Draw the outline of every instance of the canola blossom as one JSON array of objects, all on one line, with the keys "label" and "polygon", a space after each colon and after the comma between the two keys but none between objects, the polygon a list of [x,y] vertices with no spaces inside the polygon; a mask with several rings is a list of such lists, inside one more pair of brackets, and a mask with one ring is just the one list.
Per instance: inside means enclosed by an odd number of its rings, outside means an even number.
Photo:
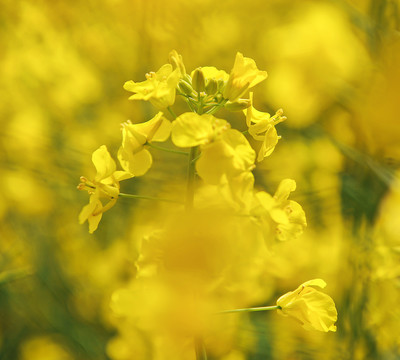
[{"label": "canola blossom", "polygon": [[[299,238],[307,225],[305,214],[300,203],[287,199],[296,188],[296,182],[291,179],[283,179],[272,196],[258,184],[253,172],[257,164],[272,154],[279,140],[275,126],[286,119],[281,109],[273,116],[253,108],[253,93],[248,91],[267,78],[267,73],[258,69],[254,60],[237,53],[233,67],[229,74],[212,66],[199,67],[188,73],[179,52],[173,50],[169,55],[169,64],[165,64],[155,73],[147,74],[144,83],[126,82],[123,88],[135,94],[128,99],[149,101],[159,113],[145,122],[126,122],[122,124],[122,138],[117,157],[123,170],[116,170],[116,164],[104,144],[93,153],[92,160],[97,172],[92,182],[83,177],[78,188],[89,192],[90,200],[79,215],[80,223],[88,221],[90,234],[97,229],[104,212],[116,204],[119,196],[174,202],[166,211],[156,210],[152,213],[153,225],[135,241],[137,252],[134,275],[126,285],[114,291],[111,302],[112,311],[120,320],[117,326],[119,334],[110,344],[110,355],[118,358],[117,343],[124,343],[127,329],[129,333],[139,332],[146,338],[156,359],[177,358],[167,352],[173,347],[177,353],[191,354],[187,358],[206,359],[206,351],[217,352],[212,342],[207,341],[214,328],[222,328],[225,322],[223,313],[279,309],[280,313],[298,319],[306,330],[334,331],[337,314],[333,299],[310,286],[325,286],[323,280],[315,280],[302,284],[298,289],[279,298],[276,306],[240,308],[260,300],[255,294],[261,293],[260,280],[268,267],[266,259],[271,245]],[[119,191],[128,179],[145,175],[153,166],[152,148],[176,154],[176,160],[187,167],[186,186],[180,187],[184,201],[158,198],[144,194],[127,194]],[[243,132],[235,128],[228,117],[224,118],[214,115],[222,109],[237,112],[249,129]],[[188,109],[176,115],[176,100],[179,96]],[[165,142],[162,147],[152,143]],[[141,340],[134,336],[136,345]],[[220,310],[228,306],[233,310]],[[104,205],[102,199],[108,199]]]},{"label": "canola blossom", "polygon": [[331,331],[335,332],[336,330],[335,322],[337,321],[337,311],[334,302],[331,297],[314,288],[313,286],[324,288],[327,284],[321,279],[314,279],[301,284],[297,289],[281,296],[277,301],[278,311],[282,315],[291,317],[299,321],[306,330],[316,330],[326,332]]}]

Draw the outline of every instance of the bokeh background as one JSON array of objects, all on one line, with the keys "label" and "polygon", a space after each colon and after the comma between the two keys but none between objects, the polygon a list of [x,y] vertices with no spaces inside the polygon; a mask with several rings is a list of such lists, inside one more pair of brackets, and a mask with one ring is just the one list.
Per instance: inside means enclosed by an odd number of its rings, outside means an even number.
[{"label": "bokeh background", "polygon": [[[273,192],[280,180],[287,177],[297,180],[297,189],[292,198],[302,204],[307,214],[308,227],[302,238],[275,246],[270,268],[263,279],[269,295],[264,304],[273,304],[278,296],[313,278],[324,278],[328,284],[326,291],[335,300],[339,314],[337,333],[306,332],[297,324],[275,314],[259,313],[246,317],[233,329],[235,341],[218,359],[400,359],[400,239],[400,190],[397,173],[400,162],[400,2],[396,0],[249,0],[245,1],[177,0],[69,0],[1,0],[0,5],[0,311],[0,360],[121,360],[136,359],[128,343],[112,341],[117,334],[117,326],[109,307],[111,293],[134,277],[137,249],[134,234],[137,221],[151,215],[149,202],[122,199],[104,217],[98,230],[92,235],[76,221],[81,207],[87,203],[87,195],[76,190],[80,175],[93,175],[92,152],[104,143],[115,156],[120,142],[120,123],[129,119],[135,122],[147,120],[155,112],[148,103],[130,102],[121,85],[128,80],[142,81],[146,72],[156,70],[167,61],[168,52],[175,48],[182,55],[188,70],[207,65],[230,71],[237,50],[256,60],[258,68],[269,71],[268,79],[258,87],[255,104],[259,110],[273,112],[282,107],[289,119],[277,129],[282,138],[273,154],[256,168],[257,187]],[[173,157],[155,152],[155,167],[144,177],[134,181],[124,191],[154,195],[180,190],[178,185],[166,185],[185,172]]]}]

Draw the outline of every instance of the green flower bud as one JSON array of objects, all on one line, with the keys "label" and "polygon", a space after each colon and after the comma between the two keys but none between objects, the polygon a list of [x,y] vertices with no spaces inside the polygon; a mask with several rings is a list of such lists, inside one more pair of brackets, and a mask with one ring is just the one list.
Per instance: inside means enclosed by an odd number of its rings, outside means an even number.
[{"label": "green flower bud", "polygon": [[191,85],[186,81],[182,79],[181,79],[178,84],[178,89],[183,93],[187,95],[191,95],[193,91],[193,89]]},{"label": "green flower bud", "polygon": [[213,79],[208,79],[206,83],[205,90],[208,95],[213,95],[217,92],[218,88],[218,84],[217,80]]},{"label": "green flower bud", "polygon": [[197,68],[193,73],[192,82],[193,88],[198,92],[204,92],[205,88],[205,78],[201,68]]}]

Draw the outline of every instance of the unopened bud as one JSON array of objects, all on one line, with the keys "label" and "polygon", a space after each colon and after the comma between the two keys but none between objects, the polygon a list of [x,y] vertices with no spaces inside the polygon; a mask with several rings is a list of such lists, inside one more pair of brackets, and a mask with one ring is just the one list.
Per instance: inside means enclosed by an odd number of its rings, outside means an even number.
[{"label": "unopened bud", "polygon": [[198,92],[203,92],[205,89],[205,78],[202,70],[200,69],[202,68],[196,68],[198,69],[194,70],[192,78],[192,84],[194,89]]},{"label": "unopened bud", "polygon": [[214,95],[217,92],[218,88],[218,82],[214,79],[208,79],[206,83],[206,88],[205,86],[206,93],[210,95]]},{"label": "unopened bud", "polygon": [[191,95],[193,91],[193,89],[191,85],[187,82],[185,80],[181,79],[178,84],[178,87],[181,92],[187,95]]},{"label": "unopened bud", "polygon": [[228,101],[225,105],[225,108],[230,111],[241,111],[249,107],[251,103],[250,100],[251,99],[238,99],[237,101],[233,102]]}]

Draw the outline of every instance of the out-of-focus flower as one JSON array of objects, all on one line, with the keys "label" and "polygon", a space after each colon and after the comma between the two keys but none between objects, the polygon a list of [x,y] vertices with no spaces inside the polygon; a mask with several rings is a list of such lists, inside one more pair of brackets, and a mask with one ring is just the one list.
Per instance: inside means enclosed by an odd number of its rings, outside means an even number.
[{"label": "out-of-focus flower", "polygon": [[248,90],[267,78],[267,72],[258,70],[255,62],[253,59],[244,57],[241,53],[238,52],[235,59],[234,65],[229,76],[228,80],[223,93],[225,99],[229,99],[232,103],[239,98]]},{"label": "out-of-focus flower", "polygon": [[337,321],[337,311],[333,299],[329,296],[310,286],[317,286],[323,289],[327,284],[321,279],[314,279],[301,284],[296,290],[286,293],[277,300],[277,305],[281,308],[277,311],[282,315],[292,317],[301,322],[303,327],[307,330],[316,330],[326,332],[331,331],[335,332],[336,330],[335,322]]},{"label": "out-of-focus flower", "polygon": [[152,157],[149,151],[144,146],[152,141],[161,142],[166,141],[170,135],[171,127],[171,122],[164,117],[162,112],[160,112],[150,120],[146,122],[138,124],[133,124],[129,121],[123,124],[122,131],[123,138],[121,147],[118,152],[118,158],[123,169],[136,176],[144,175],[152,165]]},{"label": "out-of-focus flower", "polygon": [[199,159],[196,163],[196,168],[201,178],[206,182],[210,184],[220,184],[221,180],[224,175],[230,178],[245,172],[251,171],[254,166],[255,155],[254,151],[243,134],[236,130],[230,128],[230,124],[226,121],[222,119],[218,119],[211,115],[207,114],[200,115],[193,113],[184,113],[174,121],[172,129],[172,140],[177,147],[191,147],[200,145],[202,153]]},{"label": "out-of-focus flower", "polygon": [[169,54],[169,61],[172,66],[173,66],[174,70],[178,68],[180,72],[181,77],[184,77],[186,74],[186,70],[183,62],[182,55],[178,54],[179,53],[175,50],[172,50]]},{"label": "out-of-focus flower", "polygon": [[[259,213],[259,208],[252,211],[252,213],[259,216],[263,227],[266,226],[268,230],[271,226],[270,221],[272,220],[275,229],[277,238],[282,241],[297,238],[303,231],[307,224],[305,214],[300,204],[294,201],[288,199],[290,193],[296,189],[296,184],[294,180],[290,179],[286,179],[281,181],[279,186],[273,197],[269,194],[263,191],[259,192],[255,195],[262,209]],[[266,216],[265,211],[267,212],[268,216]]]},{"label": "out-of-focus flower", "polygon": [[164,109],[174,104],[175,100],[176,88],[181,75],[180,69],[178,67],[173,70],[172,64],[165,64],[156,72],[151,72],[145,75],[147,80],[137,83],[131,80],[124,84],[124,90],[136,93],[128,98],[131,100],[144,100],[149,101],[158,109]]},{"label": "out-of-focus flower", "polygon": [[[87,190],[90,195],[90,200],[88,205],[83,208],[79,215],[79,221],[82,225],[87,220],[89,224],[89,232],[92,233],[96,230],[104,212],[114,206],[118,198],[120,186],[118,182],[133,177],[131,173],[123,171],[117,171],[115,163],[108,151],[106,146],[103,145],[92,153],[92,160],[97,172],[93,181],[91,181],[84,177],[80,178],[81,182],[78,186],[78,190]],[[100,198],[107,198],[109,201],[104,207],[101,201]]]},{"label": "out-of-focus flower", "polygon": [[250,93],[250,107],[243,112],[246,114],[246,123],[249,129],[248,128],[249,133],[255,140],[262,141],[262,144],[258,154],[257,161],[259,162],[272,153],[280,138],[274,126],[283,121],[287,119],[282,115],[284,111],[280,108],[272,118],[269,113],[262,112],[257,110],[253,107],[253,93]]}]

